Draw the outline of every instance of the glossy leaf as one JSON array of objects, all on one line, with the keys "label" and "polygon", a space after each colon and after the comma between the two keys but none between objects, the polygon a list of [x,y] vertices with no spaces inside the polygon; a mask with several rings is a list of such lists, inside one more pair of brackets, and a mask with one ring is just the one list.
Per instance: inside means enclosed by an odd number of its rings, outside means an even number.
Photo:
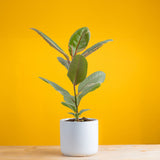
[{"label": "glossy leaf", "polygon": [[48,44],[61,53],[65,56],[68,61],[69,59],[69,58],[67,54],[58,46],[55,42],[42,32],[34,28],[30,28],[33,30],[37,32]]},{"label": "glossy leaf", "polygon": [[75,106],[72,105],[67,103],[68,102],[61,102],[61,104],[69,108],[75,112],[76,112],[76,110]]},{"label": "glossy leaf", "polygon": [[78,89],[78,93],[82,92],[83,90],[91,86],[96,83],[100,83],[104,82],[105,78],[105,73],[101,71],[98,71],[93,73],[89,76],[83,81],[79,84]]},{"label": "glossy leaf", "polygon": [[78,114],[79,116],[84,112],[89,110],[91,109],[82,109]]},{"label": "glossy leaf", "polygon": [[68,44],[69,50],[69,51],[71,55],[72,56],[77,55],[75,54],[83,50],[87,47],[90,37],[90,33],[88,28],[87,27],[83,27],[83,28],[78,29],[71,37],[69,41],[69,46]]},{"label": "glossy leaf", "polygon": [[72,83],[76,85],[81,82],[86,78],[87,72],[87,61],[84,56],[80,55],[76,55],[72,61],[69,67],[68,74],[67,74]]},{"label": "glossy leaf", "polygon": [[78,98],[78,104],[79,104],[81,99],[87,94],[90,92],[94,91],[95,90],[100,87],[100,83],[95,83],[91,85],[86,88],[79,94],[77,100]]},{"label": "glossy leaf", "polygon": [[61,57],[57,57],[58,61],[68,70],[69,69],[69,65],[67,60],[65,60]]},{"label": "glossy leaf", "polygon": [[74,100],[73,100],[71,95],[69,94],[70,93],[55,83],[44,78],[40,77],[39,76],[40,79],[49,84],[56,90],[63,95],[64,100],[70,104],[73,104],[74,106]]},{"label": "glossy leaf", "polygon": [[110,40],[107,40],[97,43],[91,47],[86,50],[86,51],[81,54],[82,55],[86,57],[92,53],[93,52],[97,50],[102,46],[104,46],[102,45],[110,41],[114,41],[112,39],[108,39]]}]

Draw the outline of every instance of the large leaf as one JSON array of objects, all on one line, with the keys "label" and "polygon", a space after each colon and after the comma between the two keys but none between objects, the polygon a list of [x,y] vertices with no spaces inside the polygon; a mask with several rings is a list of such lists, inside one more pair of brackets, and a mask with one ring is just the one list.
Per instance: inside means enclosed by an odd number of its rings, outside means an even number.
[{"label": "large leaf", "polygon": [[72,61],[69,67],[68,74],[67,74],[70,79],[72,82],[72,83],[76,85],[81,82],[86,78],[87,72],[87,65],[88,67],[87,61],[84,56],[80,55],[76,55]]},{"label": "large leaf", "polygon": [[84,112],[89,110],[91,109],[82,109],[78,114],[79,116]]},{"label": "large leaf", "polygon": [[69,69],[69,65],[67,60],[65,60],[61,57],[57,57],[58,61],[68,70]]},{"label": "large leaf", "polygon": [[61,104],[69,108],[75,112],[76,112],[76,110],[75,106],[72,105],[67,103],[68,102],[61,102]]},{"label": "large leaf", "polygon": [[91,47],[86,50],[86,51],[81,54],[86,57],[92,53],[93,52],[97,50],[104,44],[110,41],[114,41],[112,39],[108,39],[110,40],[107,40],[97,43]]},{"label": "large leaf", "polygon": [[42,32],[34,28],[30,28],[33,30],[37,32],[48,44],[61,53],[65,56],[68,61],[69,61],[69,57],[68,56],[56,43],[46,35]]},{"label": "large leaf", "polygon": [[69,93],[69,92],[64,89],[55,83],[44,78],[40,77],[39,76],[40,79],[49,84],[56,90],[62,94],[65,101],[68,103],[72,105],[74,105],[74,101],[72,97]]},{"label": "large leaf", "polygon": [[78,98],[78,104],[79,104],[81,100],[84,96],[90,92],[94,91],[95,90],[100,87],[100,83],[96,83],[92,84],[91,86],[89,86],[86,88],[79,94],[77,100]]},{"label": "large leaf", "polygon": [[90,33],[88,28],[87,27],[83,27],[83,28],[78,29],[71,37],[69,41],[69,46],[68,44],[69,50],[69,51],[71,55],[72,56],[77,55],[75,54],[83,50],[87,47],[90,37]]},{"label": "large leaf", "polygon": [[96,83],[100,83],[104,82],[105,78],[105,73],[101,71],[96,71],[98,72],[95,72],[89,76],[82,82],[79,84],[78,89],[78,93],[82,92],[83,90],[91,86]]}]

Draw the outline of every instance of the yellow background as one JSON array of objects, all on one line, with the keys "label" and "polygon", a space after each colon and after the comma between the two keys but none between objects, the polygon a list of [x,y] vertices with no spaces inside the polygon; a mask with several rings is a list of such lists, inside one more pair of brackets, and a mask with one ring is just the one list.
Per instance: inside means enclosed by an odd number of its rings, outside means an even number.
[{"label": "yellow background", "polygon": [[87,58],[89,64],[88,71],[88,75],[96,71],[104,71],[106,74],[106,80],[99,89],[87,95],[83,100],[80,107],[83,108],[89,108],[92,110],[85,113],[84,116],[91,117],[99,119],[99,144],[141,144],[160,143],[160,51],[160,46],[159,42],[160,34],[160,25],[159,21],[160,17],[159,11],[160,5],[158,0],[101,0],[97,1],[93,0],[85,0],[77,1],[69,0],[65,1],[45,0],[8,0],[1,1],[0,10],[0,16],[1,22],[0,29],[1,59],[0,66],[1,70],[0,117],[0,145],[59,145],[59,123],[60,119],[70,117],[66,112],[70,111],[59,103],[63,100],[62,96],[51,87],[40,80],[37,76],[41,76],[57,83],[72,93],[72,85],[66,75],[66,70],[55,58],[62,55],[52,48],[37,34],[28,28],[34,27],[42,31],[48,35],[68,53],[68,41],[73,32],[79,28],[85,26],[89,27],[91,34],[90,46],[100,41],[111,38],[115,41],[106,44]]}]

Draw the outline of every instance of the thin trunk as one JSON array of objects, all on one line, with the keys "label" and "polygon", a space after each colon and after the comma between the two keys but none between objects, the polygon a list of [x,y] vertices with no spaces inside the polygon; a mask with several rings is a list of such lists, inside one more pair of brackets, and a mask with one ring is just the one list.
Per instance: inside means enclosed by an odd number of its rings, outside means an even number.
[{"label": "thin trunk", "polygon": [[76,91],[75,84],[73,84],[74,90],[75,100],[76,112],[76,121],[79,121],[78,111],[77,98]]}]

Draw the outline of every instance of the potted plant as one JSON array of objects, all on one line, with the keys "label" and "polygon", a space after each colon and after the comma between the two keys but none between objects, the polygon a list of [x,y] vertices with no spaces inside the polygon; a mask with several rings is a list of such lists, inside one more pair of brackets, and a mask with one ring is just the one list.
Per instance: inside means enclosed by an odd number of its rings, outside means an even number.
[{"label": "potted plant", "polygon": [[69,57],[57,44],[46,35],[40,31],[34,28],[30,28],[35,31],[52,47],[58,51],[63,55],[65,59],[58,57],[58,60],[68,71],[67,75],[71,82],[72,82],[72,86],[74,91],[74,95],[72,95],[66,90],[61,87],[57,84],[47,79],[40,77],[39,78],[45,82],[46,82],[63,95],[64,101],[60,103],[68,108],[73,111],[68,113],[75,117],[71,119],[69,118],[60,120],[60,135],[61,151],[64,155],[71,156],[86,156],[94,154],[98,151],[98,120],[91,118],[80,118],[83,112],[90,110],[86,109],[79,110],[79,106],[81,101],[84,96],[91,92],[100,87],[101,83],[105,81],[105,73],[101,71],[95,72],[86,78],[87,74],[87,68],[88,64],[86,58],[88,56],[93,52],[100,48],[104,44],[112,40],[111,39],[107,40],[97,43],[80,54],[77,54],[86,48],[88,44],[90,37],[90,31],[86,26],[77,30],[70,38],[68,46],[71,59]]}]

